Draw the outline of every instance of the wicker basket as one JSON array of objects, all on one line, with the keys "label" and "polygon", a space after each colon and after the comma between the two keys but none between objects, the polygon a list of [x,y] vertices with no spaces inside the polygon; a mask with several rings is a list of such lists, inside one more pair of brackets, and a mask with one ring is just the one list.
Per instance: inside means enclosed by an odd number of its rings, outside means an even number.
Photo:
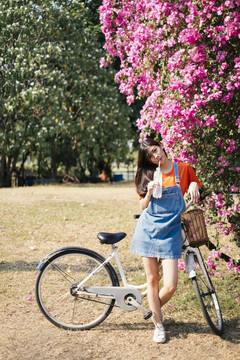
[{"label": "wicker basket", "polygon": [[189,244],[193,247],[198,247],[202,245],[204,245],[209,241],[207,232],[204,218],[203,211],[199,209],[194,209],[182,214],[182,223],[185,233],[186,233]]}]

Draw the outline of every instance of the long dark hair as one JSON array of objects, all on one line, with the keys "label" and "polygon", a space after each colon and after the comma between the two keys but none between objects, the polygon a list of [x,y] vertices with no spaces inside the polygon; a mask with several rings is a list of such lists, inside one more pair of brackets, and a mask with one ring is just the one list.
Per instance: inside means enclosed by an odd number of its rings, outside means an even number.
[{"label": "long dark hair", "polygon": [[160,143],[150,138],[148,138],[144,140],[143,141],[140,145],[138,156],[138,160],[136,176],[135,177],[135,182],[137,193],[144,198],[147,192],[147,186],[149,182],[153,180],[153,175],[157,165],[153,164],[148,158],[147,153],[148,155],[148,147],[151,146],[160,146]]}]

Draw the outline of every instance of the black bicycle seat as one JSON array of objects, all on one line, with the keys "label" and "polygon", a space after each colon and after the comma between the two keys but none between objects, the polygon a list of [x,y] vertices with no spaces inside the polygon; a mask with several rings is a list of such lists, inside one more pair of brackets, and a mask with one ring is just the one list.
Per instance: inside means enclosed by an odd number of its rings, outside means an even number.
[{"label": "black bicycle seat", "polygon": [[101,244],[114,244],[122,240],[126,235],[127,234],[122,232],[118,233],[111,233],[101,232],[97,234],[98,239],[99,239]]}]

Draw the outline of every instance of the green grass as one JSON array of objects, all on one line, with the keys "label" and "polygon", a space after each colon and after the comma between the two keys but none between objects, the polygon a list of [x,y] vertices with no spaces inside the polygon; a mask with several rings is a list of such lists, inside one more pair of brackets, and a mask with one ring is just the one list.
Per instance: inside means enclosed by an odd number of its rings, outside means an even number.
[{"label": "green grass", "polygon": [[[89,248],[100,253],[104,256],[108,255],[110,248],[99,243],[96,236],[98,232],[103,231],[116,232],[121,231],[127,233],[127,237],[119,244],[119,254],[129,281],[135,283],[141,283],[145,281],[144,272],[140,257],[130,253],[130,245],[136,222],[133,218],[133,214],[139,213],[139,207],[133,183],[123,183],[119,184],[107,184],[68,186],[39,186],[20,188],[1,189],[1,200],[0,209],[1,213],[0,228],[1,261],[0,265],[1,275],[0,291],[2,300],[15,296],[15,280],[17,280],[17,291],[25,297],[34,295],[34,287],[36,276],[35,266],[39,260],[54,249],[72,245]],[[219,300],[225,322],[235,318],[239,307],[239,277],[236,272],[227,269],[227,263],[220,259],[217,263],[217,270],[212,278]],[[179,286],[174,296],[165,306],[165,310],[169,317],[176,321],[180,318],[189,319],[199,319],[200,309],[191,283],[187,277],[187,272],[179,270]],[[222,237],[220,240],[221,250],[236,259],[239,250],[229,237]],[[208,248],[202,247],[205,259],[211,254]],[[33,274],[30,282],[25,278],[29,272]],[[29,287],[25,289],[28,282]]]}]

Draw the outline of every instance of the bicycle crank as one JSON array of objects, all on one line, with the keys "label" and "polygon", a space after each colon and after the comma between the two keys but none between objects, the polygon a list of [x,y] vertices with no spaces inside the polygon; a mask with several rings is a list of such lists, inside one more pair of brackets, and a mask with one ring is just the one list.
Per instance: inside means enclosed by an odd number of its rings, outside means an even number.
[{"label": "bicycle crank", "polygon": [[141,310],[144,312],[144,318],[145,320],[149,319],[152,315],[152,312],[146,309],[133,298],[131,297],[133,296],[129,296],[127,299],[128,303],[132,304],[132,305]]}]

